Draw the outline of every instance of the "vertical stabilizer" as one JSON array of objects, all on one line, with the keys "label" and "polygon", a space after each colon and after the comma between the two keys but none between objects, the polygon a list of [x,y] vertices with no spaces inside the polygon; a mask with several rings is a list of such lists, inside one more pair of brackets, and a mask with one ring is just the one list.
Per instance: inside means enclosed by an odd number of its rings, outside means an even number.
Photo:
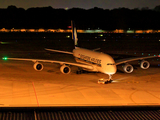
[{"label": "vertical stabilizer", "polygon": [[77,32],[74,21],[71,21],[72,31],[72,40],[73,38],[75,45],[75,49],[78,45],[77,43],[78,39],[77,36]]}]

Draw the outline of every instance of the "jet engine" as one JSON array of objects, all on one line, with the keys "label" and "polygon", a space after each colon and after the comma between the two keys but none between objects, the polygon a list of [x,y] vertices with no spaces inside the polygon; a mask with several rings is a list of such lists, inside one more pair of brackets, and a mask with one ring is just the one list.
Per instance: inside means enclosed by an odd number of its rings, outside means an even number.
[{"label": "jet engine", "polygon": [[134,69],[132,65],[128,64],[126,64],[123,66],[123,70],[127,73],[132,73]]},{"label": "jet engine", "polygon": [[60,71],[64,74],[69,74],[71,72],[71,68],[70,67],[66,65],[62,65],[60,68]]},{"label": "jet engine", "polygon": [[148,69],[150,67],[150,63],[148,61],[142,60],[140,63],[140,67],[143,69]]},{"label": "jet engine", "polygon": [[36,62],[33,66],[33,67],[36,71],[40,71],[43,70],[43,64],[42,64],[38,62]]}]

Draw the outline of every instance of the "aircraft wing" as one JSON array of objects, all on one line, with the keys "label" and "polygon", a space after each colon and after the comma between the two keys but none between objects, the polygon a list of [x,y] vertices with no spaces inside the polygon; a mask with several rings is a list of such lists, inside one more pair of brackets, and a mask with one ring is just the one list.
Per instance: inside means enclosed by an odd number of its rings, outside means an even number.
[{"label": "aircraft wing", "polygon": [[151,58],[160,57],[160,55],[156,56],[152,56],[142,57],[136,57],[123,59],[117,60],[115,61],[115,65],[123,64],[124,63],[133,61],[146,59]]},{"label": "aircraft wing", "polygon": [[92,70],[93,68],[93,66],[84,64],[76,63],[66,62],[60,61],[48,60],[36,59],[32,59],[18,58],[8,58],[4,57],[1,59],[6,60],[13,60],[26,61],[38,62],[42,62],[55,63],[64,64],[71,65],[84,68]]}]

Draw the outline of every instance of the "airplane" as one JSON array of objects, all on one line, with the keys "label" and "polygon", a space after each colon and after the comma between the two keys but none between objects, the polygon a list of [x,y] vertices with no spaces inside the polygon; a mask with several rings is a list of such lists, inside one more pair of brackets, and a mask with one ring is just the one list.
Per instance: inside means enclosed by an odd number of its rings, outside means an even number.
[{"label": "airplane", "polygon": [[100,72],[108,75],[110,79],[106,79],[105,82],[110,83],[111,83],[112,79],[112,76],[116,73],[117,69],[117,65],[123,64],[123,68],[124,72],[128,73],[132,73],[134,69],[133,66],[128,63],[129,62],[139,60],[140,62],[140,67],[143,69],[147,69],[150,67],[150,63],[144,59],[159,57],[160,57],[160,55],[151,56],[143,57],[137,57],[122,59],[118,60],[114,60],[109,54],[107,54],[100,52],[96,51],[100,48],[92,50],[78,47],[78,42],[77,33],[75,25],[73,21],[71,21],[72,31],[72,38],[74,41],[75,47],[72,52],[58,50],[45,48],[45,50],[53,52],[57,52],[62,53],[69,54],[73,55],[76,61],[76,63],[74,63],[62,61],[49,60],[35,59],[16,58],[10,58],[4,57],[1,59],[6,60],[15,60],[30,61],[34,62],[33,68],[37,71],[41,71],[44,68],[42,63],[40,62],[57,63],[61,65],[60,70],[63,74],[68,74],[72,71],[71,70],[70,66],[76,66],[82,69],[76,72],[81,74],[81,70],[89,71],[94,72]]}]

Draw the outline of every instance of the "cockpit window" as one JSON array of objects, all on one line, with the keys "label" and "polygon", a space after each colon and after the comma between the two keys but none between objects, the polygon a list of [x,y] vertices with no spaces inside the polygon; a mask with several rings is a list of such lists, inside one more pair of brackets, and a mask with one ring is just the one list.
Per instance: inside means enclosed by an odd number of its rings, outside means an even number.
[{"label": "cockpit window", "polygon": [[114,65],[114,63],[109,63],[106,65]]}]

